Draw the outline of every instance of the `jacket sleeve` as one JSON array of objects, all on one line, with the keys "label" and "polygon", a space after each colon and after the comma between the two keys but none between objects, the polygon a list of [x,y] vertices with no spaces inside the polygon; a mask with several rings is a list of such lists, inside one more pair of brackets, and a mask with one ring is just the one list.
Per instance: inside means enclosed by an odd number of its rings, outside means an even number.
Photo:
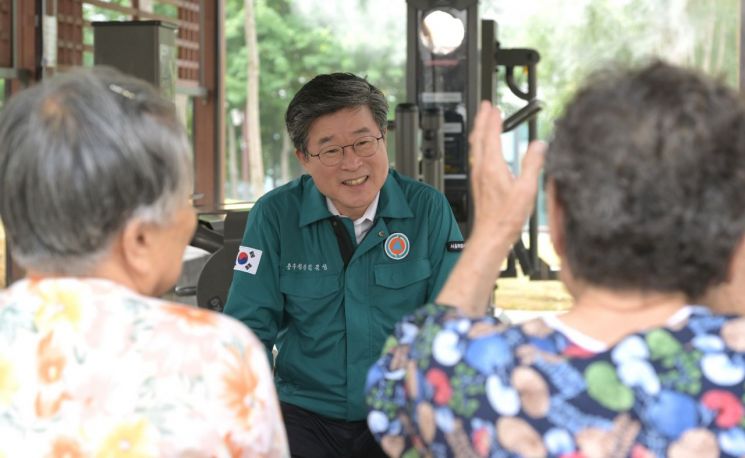
[{"label": "jacket sleeve", "polygon": [[248,326],[265,346],[269,363],[273,366],[272,350],[281,322],[284,311],[284,298],[279,288],[279,259],[280,247],[279,242],[280,216],[260,199],[250,211],[241,246],[241,250],[259,250],[261,256],[254,272],[244,270],[234,269],[232,282],[229,290],[224,312]]},{"label": "jacket sleeve", "polygon": [[427,302],[433,302],[444,284],[460,255],[460,251],[449,251],[447,242],[463,242],[463,236],[447,200],[443,194],[437,193],[430,207],[430,214],[429,239],[431,244],[430,249],[430,261],[432,268],[432,274],[429,280]]}]

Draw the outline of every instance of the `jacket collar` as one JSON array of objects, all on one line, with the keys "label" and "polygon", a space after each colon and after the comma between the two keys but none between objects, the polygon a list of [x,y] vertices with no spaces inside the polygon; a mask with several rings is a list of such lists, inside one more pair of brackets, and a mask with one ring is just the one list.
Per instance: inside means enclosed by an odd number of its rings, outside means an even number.
[{"label": "jacket collar", "polygon": [[[390,169],[386,180],[381,190],[376,217],[401,218],[410,218],[414,216],[405,196],[399,184],[400,177],[396,171]],[[302,193],[299,226],[301,227],[332,216],[327,207],[325,198],[320,192],[309,175],[304,175],[300,178]]]}]

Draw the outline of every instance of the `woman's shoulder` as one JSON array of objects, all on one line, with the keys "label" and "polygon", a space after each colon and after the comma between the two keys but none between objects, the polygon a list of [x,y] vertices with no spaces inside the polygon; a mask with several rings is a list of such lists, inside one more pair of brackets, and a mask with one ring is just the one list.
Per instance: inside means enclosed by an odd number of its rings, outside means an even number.
[{"label": "woman's shoulder", "polygon": [[[32,330],[38,333],[50,332],[56,329],[71,329],[81,338],[124,339],[133,344],[139,339],[148,339],[155,329],[160,336],[168,335],[175,346],[184,341],[208,338],[222,345],[237,345],[243,347],[262,347],[258,341],[245,326],[227,316],[189,305],[175,303],[141,295],[119,284],[106,280],[91,278],[46,278],[21,280],[0,293],[0,313],[6,316],[5,322],[10,326],[11,317],[14,328]],[[99,336],[99,330],[114,327],[128,331]]]},{"label": "woman's shoulder", "polygon": [[158,299],[144,298],[151,308],[151,320],[155,322],[170,323],[179,327],[177,339],[190,339],[189,335],[198,336],[202,339],[210,338],[222,345],[248,347],[263,348],[262,344],[246,326],[229,316],[206,309],[184,304],[165,301]]}]

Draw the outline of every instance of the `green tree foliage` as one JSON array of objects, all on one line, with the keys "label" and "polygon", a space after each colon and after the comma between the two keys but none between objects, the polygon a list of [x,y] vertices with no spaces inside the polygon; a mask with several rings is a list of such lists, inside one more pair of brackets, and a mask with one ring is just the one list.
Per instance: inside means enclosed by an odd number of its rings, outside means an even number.
[{"label": "green tree foliage", "polygon": [[[394,56],[402,54],[394,49],[403,46],[401,40],[402,30],[385,33],[373,44],[345,41],[339,27],[362,27],[360,24],[340,24],[301,14],[292,0],[256,0],[256,23],[260,65],[260,101],[262,146],[267,174],[276,180],[280,174],[282,155],[292,155],[292,149],[288,147],[284,122],[284,113],[291,98],[302,85],[317,74],[339,71],[347,71],[365,76],[388,95],[392,108],[403,98],[405,65],[403,60],[395,61]],[[229,109],[243,109],[245,102],[246,58],[243,5],[243,0],[226,0],[226,43],[227,49],[226,96]],[[301,169],[291,156],[289,176],[296,176]],[[365,2],[360,1],[360,8],[370,7]]]},{"label": "green tree foliage", "polygon": [[[605,63],[631,64],[655,56],[695,67],[724,78],[735,87],[738,82],[739,54],[738,44],[739,20],[739,0],[701,1],[697,0],[541,0],[522,2],[515,0],[481,0],[479,5],[481,18],[494,18],[499,24],[499,39],[503,47],[527,47],[537,49],[542,54],[538,70],[539,97],[548,105],[539,118],[539,138],[549,138],[553,122],[590,71]],[[260,85],[261,132],[265,166],[270,177],[278,178],[282,155],[292,155],[287,143],[283,119],[287,103],[301,85],[316,74],[333,71],[350,71],[366,76],[389,96],[392,116],[396,104],[405,101],[405,28],[403,19],[393,26],[385,21],[405,13],[406,1],[401,0],[401,13],[392,10],[391,2],[356,0],[256,0],[256,21],[261,68]],[[243,27],[243,0],[226,0],[226,32],[228,56],[226,77],[228,108],[243,109],[245,98],[246,54]],[[508,113],[524,103],[505,95],[505,85],[500,78],[501,102]],[[290,177],[300,172],[294,159],[290,158]],[[346,20],[343,11],[358,11],[354,20]],[[517,80],[525,84],[518,70]]]},{"label": "green tree foliage", "polygon": [[[549,139],[554,122],[590,72],[602,66],[611,64],[630,65],[655,57],[701,69],[705,72],[723,78],[734,87],[738,85],[739,53],[739,0],[702,1],[698,0],[579,0],[570,2],[563,0],[538,0],[531,2],[520,2],[516,0],[482,0],[480,5],[481,17],[497,20],[499,41],[503,48],[534,48],[541,54],[541,60],[537,67],[538,96],[547,106],[538,116],[538,138]],[[498,83],[500,90],[499,103],[509,113],[526,103],[510,96],[501,74]],[[540,224],[545,224],[545,196],[540,193],[537,210]],[[526,129],[518,133],[525,141]],[[522,82],[523,87],[527,86],[523,74]],[[524,151],[524,145],[517,148]]]},{"label": "green tree foliage", "polygon": [[[304,19],[293,14],[289,0],[258,0],[256,4],[256,23],[261,67],[260,84],[261,135],[265,165],[275,171],[280,164],[280,155],[291,153],[283,150],[284,122],[284,112],[291,97],[304,83],[318,73],[336,70],[341,65],[348,64],[349,56],[340,55],[331,30],[310,26]],[[226,97],[230,108],[241,109],[245,105],[246,55],[243,21],[243,2],[239,0],[229,0],[226,24],[227,53]]]},{"label": "green tree foliage", "polygon": [[[482,2],[483,16],[495,19],[499,25],[499,38],[503,47],[528,47],[536,49],[541,55],[538,71],[539,96],[547,103],[547,109],[540,116],[540,137],[547,138],[554,120],[588,74],[600,66],[608,64],[630,65],[655,57],[690,66],[723,78],[735,88],[738,83],[739,53],[738,46],[739,0],[719,0],[715,2],[704,2],[697,0],[588,0],[573,2],[558,0],[542,0],[527,11],[514,0],[492,0]],[[517,10],[523,14],[518,21],[507,21]]]}]

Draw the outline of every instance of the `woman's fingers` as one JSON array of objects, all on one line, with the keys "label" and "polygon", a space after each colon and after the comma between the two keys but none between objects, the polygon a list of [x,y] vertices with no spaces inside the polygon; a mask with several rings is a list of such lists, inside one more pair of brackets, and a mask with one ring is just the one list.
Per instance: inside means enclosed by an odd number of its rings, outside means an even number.
[{"label": "woman's fingers", "polygon": [[513,179],[512,173],[503,158],[501,144],[502,122],[502,112],[498,109],[485,100],[479,108],[469,140],[470,146],[470,156],[471,176],[477,179],[482,179],[490,184],[502,187],[509,186]]},{"label": "woman's fingers", "polygon": [[469,136],[469,162],[470,168],[475,170],[478,169],[482,161],[482,157],[484,153],[483,143],[483,139],[488,130],[489,114],[492,108],[491,103],[484,101],[481,104],[474,119],[474,125]]},{"label": "woman's fingers", "polygon": [[501,131],[502,125],[501,112],[488,102],[482,102],[474,122],[474,127],[469,138],[470,148],[471,171],[470,176],[474,202],[476,220],[487,226],[506,224],[518,231],[533,209],[538,187],[538,181],[543,162],[546,145],[542,142],[535,141],[530,144],[522,162],[520,176],[515,178],[503,156],[501,144]]},{"label": "woman's fingers", "polygon": [[522,160],[519,180],[530,184],[535,190],[537,192],[539,176],[544,162],[547,146],[545,142],[535,140],[531,142],[528,147],[528,149]]},{"label": "woman's fingers", "polygon": [[540,173],[543,165],[546,148],[546,143],[539,141],[533,141],[530,144],[521,164],[521,172],[515,181],[512,191],[509,198],[514,206],[513,210],[522,220],[522,224],[527,219],[533,210],[538,189]]}]

